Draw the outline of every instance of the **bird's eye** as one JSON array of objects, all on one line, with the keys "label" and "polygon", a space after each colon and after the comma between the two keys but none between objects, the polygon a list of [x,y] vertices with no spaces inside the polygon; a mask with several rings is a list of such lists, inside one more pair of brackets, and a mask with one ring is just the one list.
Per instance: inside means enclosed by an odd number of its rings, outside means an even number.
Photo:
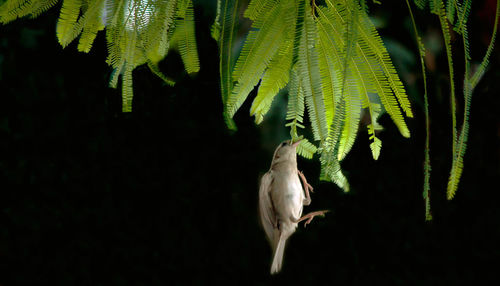
[{"label": "bird's eye", "polygon": [[288,143],[284,142],[280,144],[282,145],[279,147],[283,147],[287,145],[287,144]]}]

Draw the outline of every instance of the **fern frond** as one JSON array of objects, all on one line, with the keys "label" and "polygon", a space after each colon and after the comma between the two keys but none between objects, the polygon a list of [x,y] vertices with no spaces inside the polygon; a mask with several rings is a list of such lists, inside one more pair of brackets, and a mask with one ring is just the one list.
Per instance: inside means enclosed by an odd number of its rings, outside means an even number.
[{"label": "fern frond", "polygon": [[336,29],[336,25],[331,24],[330,20],[325,15],[322,11],[323,7],[319,7],[317,10],[320,16],[317,20],[318,40],[317,44],[319,64],[324,98],[325,114],[327,126],[330,126],[333,120],[335,110],[335,106],[342,93],[343,71],[342,73],[343,51],[343,45],[340,44],[329,34],[336,33],[337,37],[341,37]]},{"label": "fern frond", "polygon": [[359,31],[359,35],[370,49],[375,55],[385,75],[390,86],[407,117],[413,117],[410,104],[403,84],[399,77],[395,68],[393,65],[389,55],[380,37],[373,24],[366,14],[361,14],[358,23],[360,26]]},{"label": "fern frond", "polygon": [[104,0],[95,0],[87,9],[79,20],[78,25],[74,26],[73,34],[77,34],[80,29],[83,29],[79,42],[78,46],[78,50],[82,52],[88,53],[90,50],[98,32],[104,28],[102,21],[102,12],[105,4]]},{"label": "fern frond", "polygon": [[124,51],[125,58],[124,71],[122,81],[122,112],[131,112],[132,110],[133,89],[132,82],[132,72],[136,65],[134,61],[135,56],[135,52],[137,38],[135,33],[131,32],[127,32],[127,36],[126,47]]},{"label": "fern frond", "polygon": [[80,31],[75,35],[74,28],[77,22],[80,13],[80,9],[83,3],[82,0],[64,0],[63,4],[61,8],[60,14],[57,25],[56,32],[57,37],[59,42],[61,46],[65,47],[78,35]]},{"label": "fern frond", "polygon": [[371,121],[371,123],[367,125],[368,132],[369,136],[369,138],[372,142],[370,143],[370,147],[372,154],[372,156],[374,160],[378,160],[380,153],[382,145],[382,141],[378,138],[376,136],[376,131],[382,128],[378,125],[378,124],[377,120],[382,111],[381,110],[381,106],[378,104],[369,102],[369,108],[368,108]]},{"label": "fern frond", "polygon": [[431,208],[430,203],[430,175],[431,171],[430,156],[430,126],[429,109],[428,96],[426,76],[425,64],[424,60],[425,54],[425,48],[420,38],[416,24],[411,7],[408,0],[406,0],[412,23],[416,41],[418,48],[420,63],[422,72],[424,92],[424,109],[425,117],[426,135],[424,153],[424,165],[423,169],[424,173],[423,194],[424,201],[425,205],[425,217],[426,221],[432,220]]},{"label": "fern frond", "polygon": [[211,27],[211,36],[214,40],[219,41],[221,28],[221,22],[220,18],[221,12],[221,0],[217,0],[216,15],[214,22]]},{"label": "fern frond", "polygon": [[133,89],[133,85],[132,76],[133,66],[129,64],[125,64],[125,69],[123,74],[122,83],[122,112],[130,112],[132,111]]},{"label": "fern frond", "polygon": [[338,160],[338,154],[339,140],[343,127],[343,119],[345,116],[345,110],[344,112],[345,105],[342,97],[336,107],[335,116],[329,130],[328,136],[325,141],[324,140],[320,146],[320,154],[321,170],[320,179],[334,182],[338,186],[343,189],[344,192],[350,192],[350,187],[348,181],[341,169],[340,163]]},{"label": "fern frond", "polygon": [[157,63],[153,63],[152,61],[148,59],[147,62],[148,66],[152,72],[165,82],[166,84],[170,86],[174,86],[175,85],[175,81],[172,79],[163,74],[160,70]]},{"label": "fern frond", "polygon": [[287,10],[285,17],[285,25],[287,26],[283,42],[278,49],[278,50],[271,60],[266,70],[263,75],[259,86],[257,95],[253,102],[250,110],[250,114],[255,117],[255,121],[258,125],[263,120],[263,116],[267,113],[275,96],[283,88],[287,85],[291,72],[293,53],[293,43],[294,31],[292,27],[295,23],[295,13],[293,13],[294,6],[290,5],[290,1],[282,8]]},{"label": "fern frond", "polygon": [[[146,31],[141,32],[141,43],[148,60],[156,64],[164,58],[169,50],[170,46],[177,46],[175,36],[181,33],[176,33],[177,29],[175,27],[174,19],[177,11],[176,6],[179,1],[171,0],[160,6],[151,17],[149,26]],[[194,29],[192,32],[194,37]],[[183,5],[187,8],[187,5]]]},{"label": "fern frond", "polygon": [[[457,21],[455,25],[454,29],[457,33],[462,34],[468,20],[471,8],[472,0],[464,0],[462,4],[460,5],[457,3],[453,6],[458,6]],[[458,2],[457,0],[447,0],[450,2]],[[453,23],[453,20],[450,20],[451,23]]]},{"label": "fern frond", "polygon": [[[355,61],[355,65],[348,65],[358,69],[357,74],[361,73],[363,81],[358,80],[358,85],[363,83],[367,91],[377,93],[387,112],[391,117],[401,133],[405,137],[409,137],[410,133],[407,127],[400,110],[398,102],[394,96],[385,72],[380,63],[383,61],[380,55],[386,55],[385,61],[387,62],[385,70],[391,70],[395,72],[390,61],[387,52],[380,39],[374,42],[371,38],[376,31],[370,21],[369,25],[366,24],[362,25],[358,23],[357,30],[358,34],[355,53],[356,57],[351,57],[351,61]],[[340,3],[340,1],[326,0],[329,9],[319,9],[317,10],[322,18],[331,20],[328,26],[328,31],[334,31],[338,27],[346,26],[346,20],[348,12],[345,4]],[[338,46],[340,44],[345,45],[343,37],[337,37],[336,41]],[[358,22],[367,22],[362,18],[368,16],[364,15]],[[374,30],[370,33],[366,32],[367,27]],[[398,82],[399,79],[394,78],[393,83]],[[369,107],[370,105],[364,103],[364,107]],[[365,97],[362,102],[368,102]],[[334,19],[338,19],[336,24]],[[375,42],[379,44],[372,44]]]},{"label": "fern frond", "polygon": [[[56,32],[60,44],[64,47],[80,35],[78,50],[88,52],[91,48],[98,31],[107,28],[106,37],[109,52],[107,62],[114,69],[109,86],[116,87],[122,75],[123,111],[127,112],[132,110],[132,72],[137,66],[147,63],[151,70],[168,84],[174,83],[159,71],[158,64],[166,55],[168,51],[170,38],[175,30],[181,35],[177,37],[176,47],[179,51],[189,73],[198,71],[199,67],[194,30],[194,14],[192,0],[119,0],[115,1],[105,0],[63,0]],[[11,0],[0,2],[0,22],[7,22],[20,17],[28,15],[35,17],[54,5],[60,0]],[[176,13],[178,21],[173,26]]]},{"label": "fern frond", "polygon": [[339,143],[338,158],[339,161],[342,161],[351,149],[353,145],[357,135],[358,127],[360,122],[361,116],[361,103],[360,98],[363,91],[354,79],[349,74],[347,79],[345,81],[345,88],[344,95],[345,107],[344,128],[343,128]]},{"label": "fern frond", "polygon": [[133,31],[139,33],[148,28],[150,22],[153,14],[153,2],[149,0],[126,0],[125,18],[124,24],[126,30]]},{"label": "fern frond", "polygon": [[458,188],[458,184],[463,170],[463,160],[466,150],[469,128],[469,118],[473,88],[470,83],[470,58],[468,50],[468,35],[466,26],[463,26],[461,31],[463,36],[465,55],[465,64],[464,87],[464,111],[462,127],[457,139],[455,152],[453,155],[452,166],[449,178],[447,192],[447,199],[451,200],[454,196]]},{"label": "fern frond", "polygon": [[446,5],[446,14],[447,18],[452,24],[455,23],[455,16],[457,13],[457,9],[459,5],[458,1],[456,0],[447,0]]},{"label": "fern frond", "polygon": [[464,119],[461,130],[460,129],[460,134],[457,140],[455,154],[453,154],[452,166],[449,177],[448,181],[447,194],[447,199],[452,200],[458,188],[464,165],[464,157],[467,146],[468,135],[469,131],[469,122],[470,108],[472,93],[472,89],[469,80],[466,79],[464,82],[464,94],[465,100],[464,115]]},{"label": "fern frond", "polygon": [[235,40],[235,36],[238,14],[239,0],[222,0],[223,2],[221,9],[221,25],[220,37],[218,38],[219,50],[221,86],[222,102],[224,107],[223,116],[227,126],[232,130],[236,130],[236,126],[228,112],[227,101],[230,94],[233,88],[232,71],[234,66],[235,60],[232,49]]},{"label": "fern frond", "polygon": [[111,74],[109,83],[109,87],[112,88],[117,88],[118,82],[119,79],[123,71],[123,66],[125,65],[121,65],[121,66],[114,68]]},{"label": "fern frond", "polygon": [[[374,104],[370,103],[368,92],[377,92],[373,87],[367,66],[375,63],[367,60],[367,55],[363,57],[359,55],[365,53],[360,47],[359,43],[356,43],[354,51],[348,60],[352,63],[348,64],[341,64],[346,56],[342,49],[346,44],[343,36],[345,28],[340,15],[346,11],[334,13],[331,8],[319,7],[315,10],[318,12],[318,31],[320,42],[320,71],[322,72],[323,88],[325,99],[325,107],[328,116],[330,114],[329,109],[334,107],[327,106],[327,98],[332,89],[335,96],[335,102],[338,102],[338,98],[342,95],[342,89],[344,74],[342,70],[344,66],[348,66],[350,70],[350,76],[357,86],[360,91],[351,96],[358,95],[362,103],[362,107],[368,109],[370,116],[371,122],[368,126],[368,132],[372,141],[371,147],[374,158],[378,158],[381,145],[381,141],[375,136],[375,130],[377,126],[376,119],[379,115],[381,110],[378,107],[378,111],[373,110]],[[350,149],[353,144],[348,144],[349,148],[344,148],[340,158],[344,157]],[[326,60],[328,63],[328,69],[323,69],[324,64],[321,62]],[[360,116],[361,108],[358,113],[353,115],[356,120]],[[325,59],[321,56],[323,52],[328,55]],[[356,138],[351,136],[351,142]],[[331,125],[331,119],[327,122]]]},{"label": "fern frond", "polygon": [[125,43],[124,38],[126,36],[126,32],[124,30],[123,23],[125,23],[125,13],[126,5],[124,5],[125,1],[114,2],[114,5],[110,6],[111,19],[109,25],[106,30],[106,37],[108,49],[108,54],[107,63],[114,68],[121,67],[125,61],[123,54],[122,56],[123,43]]},{"label": "fern frond", "polygon": [[[360,38],[361,47],[367,52],[374,55],[383,71],[387,81],[391,89],[394,93],[400,105],[407,117],[413,117],[410,104],[403,85],[392,63],[389,55],[374,25],[364,11],[356,4],[343,0],[341,4],[336,2],[336,6],[332,1],[334,0],[326,0],[327,5],[334,11],[338,13],[339,17],[343,18],[343,22],[347,22],[346,16],[347,14],[338,12],[337,8],[343,6],[349,9],[357,9],[355,20],[358,27],[355,28]],[[409,132],[407,132],[408,137],[409,136]]]},{"label": "fern frond", "polygon": [[51,8],[61,0],[39,0],[35,2],[34,3],[33,9],[31,12],[29,16],[32,18],[36,18],[37,17],[41,14],[45,12]]},{"label": "fern frond", "polygon": [[263,75],[257,94],[252,104],[250,111],[250,115],[255,117],[255,122],[259,125],[262,121],[264,116],[268,111],[274,98],[278,93],[282,89],[286,86],[289,80],[290,68],[291,70],[292,54],[293,48],[291,39],[286,41],[280,48],[276,55],[271,60],[268,68]]},{"label": "fern frond", "polygon": [[350,186],[348,181],[346,177],[343,173],[341,169],[340,163],[336,158],[335,160],[331,160],[331,161],[324,164],[321,170],[320,179],[322,180],[329,181],[333,182],[339,187],[346,193],[350,191]]},{"label": "fern frond", "polygon": [[193,5],[191,0],[184,1],[180,1],[180,3],[187,2],[185,10],[178,16],[180,16],[176,21],[175,34],[178,34],[177,39],[177,48],[180,54],[186,70],[189,74],[198,72],[200,67],[199,63],[194,27],[194,16]]},{"label": "fern frond", "polygon": [[[472,77],[469,76],[468,57],[466,53],[466,70],[464,84],[464,94],[465,100],[463,120],[462,127],[456,145],[456,151],[453,158],[452,165],[448,182],[447,197],[450,201],[453,198],[458,188],[458,186],[463,170],[464,164],[463,162],[467,145],[469,126],[469,119],[473,89],[479,80],[485,69],[490,55],[494,45],[498,23],[498,20],[500,16],[500,3],[497,3],[494,28],[491,40],[484,58],[480,66],[480,67]],[[462,29],[464,42],[464,46],[468,46],[467,32],[466,25]]]},{"label": "fern frond", "polygon": [[424,9],[426,5],[428,0],[414,0],[415,5],[419,8],[422,9]]},{"label": "fern frond", "polygon": [[14,20],[21,17],[30,16],[31,18],[35,18],[55,5],[60,0],[10,0],[0,5],[0,23],[5,24]]},{"label": "fern frond", "polygon": [[344,48],[344,58],[342,62],[343,68],[341,95],[344,100],[345,115],[343,119],[344,123],[344,127],[338,143],[338,160],[341,161],[351,149],[356,138],[361,115],[361,104],[360,100],[362,91],[366,94],[366,89],[363,81],[358,78],[353,77],[354,69],[358,69],[350,65],[353,61],[358,39],[358,28],[357,24],[360,10],[356,8],[354,2],[347,1],[345,6],[339,9],[339,15],[345,23]]},{"label": "fern frond", "polygon": [[[372,84],[382,103],[384,108],[394,122],[398,128],[401,134],[405,137],[410,137],[410,133],[408,128],[405,122],[402,114],[399,108],[398,102],[392,93],[388,83],[378,69],[371,65],[366,65],[367,71],[367,75],[370,79]],[[364,61],[368,62],[370,61],[365,53],[360,53],[360,55]]]},{"label": "fern frond", "polygon": [[484,74],[489,63],[489,59],[493,50],[496,38],[497,31],[498,25],[499,27],[500,9],[500,2],[499,4],[497,0],[497,5],[496,10],[494,26],[491,39],[484,57],[479,66],[475,72],[472,76],[470,82],[472,88],[475,88],[479,81],[482,77]]},{"label": "fern frond", "polygon": [[434,0],[433,14],[434,12],[439,18],[443,34],[445,45],[448,63],[450,82],[451,105],[452,121],[452,152],[454,158],[456,153],[457,136],[456,105],[455,92],[454,73],[452,55],[451,43],[451,39],[448,22],[447,20],[443,2],[440,0]]},{"label": "fern frond", "polygon": [[177,0],[176,15],[177,17],[181,18],[185,18],[186,16],[186,14],[189,8],[190,5],[192,9],[192,4],[191,0]]},{"label": "fern frond", "polygon": [[312,159],[314,155],[317,151],[317,147],[306,139],[304,138],[302,138],[297,148],[297,154],[307,159]]},{"label": "fern frond", "polygon": [[274,6],[279,5],[279,0],[252,0],[249,4],[244,13],[244,17],[249,18],[249,19],[254,21],[260,17],[261,17],[266,13],[270,11]]},{"label": "fern frond", "polygon": [[269,65],[271,60],[285,40],[285,36],[289,27],[286,20],[286,16],[290,11],[283,5],[276,5],[272,10],[267,13],[265,19],[257,18],[252,27],[254,28],[249,33],[238,58],[233,73],[233,80],[237,81],[232,92],[229,96],[227,103],[228,107],[229,115],[233,116],[250,93],[260,80],[264,71]]},{"label": "fern frond", "polygon": [[306,2],[302,35],[300,43],[298,60],[297,65],[298,69],[298,73],[301,79],[305,96],[306,106],[307,106],[315,140],[324,140],[327,135],[327,130],[325,110],[321,82],[321,76],[319,70],[319,66],[318,55],[316,47],[316,37],[317,39],[316,26],[312,14],[311,8],[307,0]]},{"label": "fern frond", "polygon": [[471,94],[472,90],[470,90],[470,83],[466,82],[469,86],[464,88],[468,89],[466,96],[466,101],[464,115],[465,120],[462,126],[460,135],[457,142],[456,152],[453,159],[449,178],[448,182],[447,195],[447,199],[449,200],[453,199],[457,189],[463,170],[463,162],[465,151],[467,146],[467,142],[469,129],[469,124],[468,119],[470,107]]},{"label": "fern frond", "polygon": [[302,126],[305,108],[303,88],[295,67],[290,71],[290,82],[288,86],[289,91],[288,96],[288,106],[287,111],[286,120],[291,122],[287,123],[286,126],[290,127],[292,140],[296,141],[299,136],[297,132],[297,127],[304,128],[303,124]]}]

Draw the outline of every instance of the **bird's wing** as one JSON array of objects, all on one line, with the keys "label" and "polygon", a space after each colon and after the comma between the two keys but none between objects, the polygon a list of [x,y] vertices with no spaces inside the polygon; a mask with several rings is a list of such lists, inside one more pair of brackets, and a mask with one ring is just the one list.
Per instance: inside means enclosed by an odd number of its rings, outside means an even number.
[{"label": "bird's wing", "polygon": [[263,227],[270,242],[274,241],[273,240],[274,234],[273,234],[276,223],[277,225],[276,217],[270,194],[272,185],[273,178],[272,174],[272,170],[270,170],[262,177],[259,190],[259,206],[260,216]]}]

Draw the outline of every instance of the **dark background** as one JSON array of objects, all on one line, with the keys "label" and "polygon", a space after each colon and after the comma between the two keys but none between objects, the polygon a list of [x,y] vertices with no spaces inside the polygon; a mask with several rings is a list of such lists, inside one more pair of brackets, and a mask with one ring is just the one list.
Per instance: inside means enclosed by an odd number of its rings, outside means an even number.
[{"label": "dark background", "polygon": [[[134,70],[134,101],[132,114],[121,114],[121,92],[107,87],[111,69],[105,64],[106,52],[103,32],[99,34],[90,55],[77,52],[75,43],[63,50],[54,38],[59,5],[35,20],[21,19],[0,28],[0,285],[211,285],[225,283],[257,285],[363,285],[381,283],[388,285],[430,285],[485,284],[499,281],[497,272],[500,255],[500,217],[498,180],[500,173],[500,103],[497,88],[500,77],[498,52],[493,54],[490,69],[474,92],[470,134],[464,173],[456,198],[450,202],[445,199],[447,178],[451,164],[451,123],[447,65],[436,17],[418,11],[416,17],[429,50],[428,58],[431,123],[431,151],[433,172],[431,177],[433,222],[425,222],[422,196],[424,127],[421,76],[405,4],[373,6],[372,12],[380,22],[380,31],[407,86],[416,118],[407,120],[413,137],[404,140],[387,115],[381,118],[383,147],[379,161],[372,160],[365,128],[361,128],[356,144],[342,164],[353,191],[346,195],[332,183],[318,182],[319,162],[299,158],[299,165],[315,188],[312,204],[304,210],[331,209],[326,218],[315,219],[306,229],[301,225],[288,243],[282,274],[269,276],[271,252],[257,219],[258,177],[268,170],[274,147],[288,134],[283,123],[286,96],[277,101],[266,123],[258,127],[248,115],[249,102],[236,115],[237,132],[229,132],[224,126],[219,88],[217,46],[208,33],[214,17],[213,1],[195,1],[201,71],[191,78],[184,73],[179,55],[172,54],[160,65],[163,71],[178,81],[175,87],[166,86],[144,66]],[[479,1],[472,11],[470,31],[472,59],[481,60],[492,31],[494,4]],[[454,41],[457,91],[461,90],[463,60],[460,39]]]}]

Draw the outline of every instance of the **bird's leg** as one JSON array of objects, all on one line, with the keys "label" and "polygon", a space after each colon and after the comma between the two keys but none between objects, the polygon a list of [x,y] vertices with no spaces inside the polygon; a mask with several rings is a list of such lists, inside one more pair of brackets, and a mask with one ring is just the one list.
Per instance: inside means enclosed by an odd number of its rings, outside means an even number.
[{"label": "bird's leg", "polygon": [[325,214],[326,213],[330,211],[328,210],[324,210],[320,211],[317,211],[309,213],[308,214],[303,216],[295,222],[298,223],[302,221],[307,219],[307,220],[304,224],[304,226],[306,226],[312,221],[314,217],[319,215],[324,216]]},{"label": "bird's leg", "polygon": [[303,183],[306,198],[304,200],[303,205],[307,205],[306,206],[310,205],[311,201],[311,199],[309,191],[313,192],[313,188],[307,181],[303,173],[304,172],[298,171],[299,176],[302,181],[302,185]]}]

